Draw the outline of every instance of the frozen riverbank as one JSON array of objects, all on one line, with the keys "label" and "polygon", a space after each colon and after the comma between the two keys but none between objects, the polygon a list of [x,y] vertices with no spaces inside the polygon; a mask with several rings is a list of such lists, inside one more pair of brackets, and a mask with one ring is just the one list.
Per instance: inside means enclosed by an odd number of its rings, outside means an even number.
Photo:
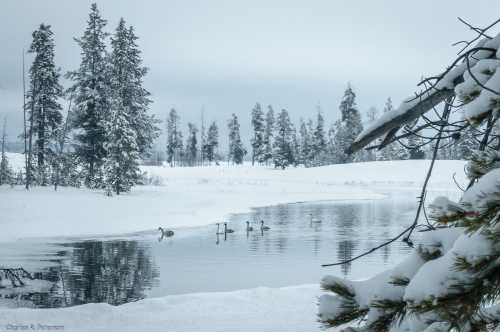
[{"label": "frozen riverbank", "polygon": [[39,326],[62,327],[64,331],[78,332],[101,331],[170,331],[174,332],[189,331],[257,331],[261,332],[292,331],[306,332],[311,331],[320,331],[319,325],[316,321],[317,308],[315,298],[320,294],[319,285],[304,285],[295,287],[275,288],[262,288],[216,293],[203,293],[169,296],[153,299],[148,299],[115,307],[107,304],[91,304],[61,309],[0,309],[0,331],[9,331],[9,326],[27,326],[29,331],[32,323],[36,329]]},{"label": "frozen riverbank", "polygon": [[[4,241],[27,237],[75,236],[89,236],[109,234],[125,234],[156,228],[160,226],[177,228],[204,225],[218,222],[228,214],[248,211],[252,207],[303,201],[334,200],[379,199],[387,192],[394,190],[417,190],[423,181],[429,161],[396,161],[392,162],[377,162],[336,165],[314,168],[292,168],[285,170],[277,170],[263,167],[239,166],[197,167],[191,168],[143,167],[148,174],[162,180],[162,186],[136,186],[131,193],[107,198],[101,191],[93,191],[85,189],[63,188],[56,192],[50,187],[45,188],[37,187],[28,192],[21,187],[11,188],[7,186],[0,187],[0,209],[2,215],[0,240]],[[463,169],[464,161],[438,161],[430,185],[431,190],[458,191],[451,178],[455,172],[459,182],[464,183]]]}]

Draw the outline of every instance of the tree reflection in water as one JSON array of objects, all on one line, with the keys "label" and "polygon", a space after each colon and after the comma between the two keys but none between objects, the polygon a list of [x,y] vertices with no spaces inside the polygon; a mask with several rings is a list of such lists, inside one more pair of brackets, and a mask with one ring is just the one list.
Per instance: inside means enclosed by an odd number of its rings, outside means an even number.
[{"label": "tree reflection in water", "polygon": [[145,298],[145,291],[152,288],[158,280],[160,274],[153,264],[149,247],[136,241],[86,241],[61,245],[66,249],[58,252],[56,259],[51,259],[52,266],[46,268],[41,272],[33,273],[36,279],[48,281],[49,287],[33,291],[27,288],[25,292],[19,288],[15,293],[3,291],[3,298],[16,301],[22,306],[28,306],[26,302],[30,302],[32,307],[47,308],[78,305],[88,303],[99,303],[103,302],[116,305],[139,300]]}]

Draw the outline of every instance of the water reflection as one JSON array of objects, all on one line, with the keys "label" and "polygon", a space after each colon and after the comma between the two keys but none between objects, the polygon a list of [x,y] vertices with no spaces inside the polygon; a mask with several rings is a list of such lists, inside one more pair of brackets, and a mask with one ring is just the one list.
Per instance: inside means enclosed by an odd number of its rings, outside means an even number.
[{"label": "water reflection", "polygon": [[45,307],[43,308],[69,306],[87,303],[106,303],[117,305],[145,298],[145,291],[153,286],[159,275],[158,271],[153,264],[150,249],[142,243],[135,241],[85,241],[73,243],[57,244],[65,249],[58,251],[54,258],[44,261],[52,265],[34,274],[36,281],[45,281],[48,287],[23,292],[19,289],[12,290],[7,288],[0,291],[4,299],[16,300],[24,306],[28,302],[34,307]]},{"label": "water reflection", "polygon": [[[75,305],[92,302],[104,302],[116,305],[138,300],[142,298],[194,292],[225,291],[262,286],[275,287],[317,282],[326,273],[353,278],[367,277],[386,268],[383,264],[393,264],[409,252],[405,244],[395,243],[355,263],[329,269],[320,268],[321,264],[350,259],[361,252],[371,248],[397,233],[412,221],[408,212],[415,208],[413,201],[400,197],[376,201],[340,202],[325,202],[282,205],[254,209],[251,213],[232,215],[227,221],[235,233],[226,234],[214,225],[189,229],[177,229],[174,237],[158,241],[157,232],[129,239],[104,241],[80,241],[50,244],[0,244],[0,265],[32,265],[28,270],[37,272],[37,277],[49,283],[47,287],[13,294],[0,289],[0,296],[16,302],[17,306],[54,307]],[[261,231],[260,224],[261,219],[270,227],[270,231]],[[254,231],[247,231],[247,219]]]}]

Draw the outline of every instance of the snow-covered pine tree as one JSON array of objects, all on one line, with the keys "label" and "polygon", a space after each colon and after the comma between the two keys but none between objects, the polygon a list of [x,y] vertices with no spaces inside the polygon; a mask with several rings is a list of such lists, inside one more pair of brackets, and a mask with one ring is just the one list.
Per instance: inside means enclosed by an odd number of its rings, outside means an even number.
[{"label": "snow-covered pine tree", "polygon": [[8,119],[4,118],[2,130],[2,135],[0,144],[1,149],[0,160],[0,185],[4,184],[8,184],[12,183],[13,179],[13,172],[9,165],[8,159],[6,153],[6,144],[7,134],[6,130],[7,126],[7,120]]},{"label": "snow-covered pine tree", "polygon": [[345,91],[339,108],[341,112],[341,118],[336,127],[335,149],[337,154],[336,159],[338,163],[348,163],[353,161],[355,157],[351,155],[346,154],[345,151],[352,143],[361,132],[363,128],[360,114],[357,108],[355,99],[356,95],[349,84]]},{"label": "snow-covered pine tree", "polygon": [[198,130],[194,124],[192,123],[188,123],[188,135],[186,141],[185,157],[187,165],[192,166],[196,166],[197,161],[198,149],[198,141],[197,136]]},{"label": "snow-covered pine tree", "polygon": [[298,141],[299,147],[299,157],[296,163],[302,164],[307,167],[312,166],[312,153],[313,155],[312,146],[313,146],[311,134],[310,133],[308,127],[303,119],[301,117],[299,127],[299,137]]},{"label": "snow-covered pine tree", "polygon": [[294,148],[293,139],[293,127],[286,109],[282,109],[278,116],[276,120],[276,130],[273,147],[273,162],[275,167],[284,169],[290,165],[294,164],[293,153]]},{"label": "snow-covered pine tree", "polygon": [[251,117],[251,122],[253,130],[253,135],[251,139],[252,153],[252,166],[256,161],[260,163],[264,162],[265,158],[265,128],[264,114],[260,105],[261,104],[257,103],[252,110]]},{"label": "snow-covered pine tree", "polygon": [[328,156],[327,160],[328,164],[335,164],[336,162],[335,155],[336,157],[335,143],[335,139],[336,133],[335,128],[335,124],[331,124],[329,131],[328,129],[327,151]]},{"label": "snow-covered pine tree", "polygon": [[127,84],[127,94],[123,101],[130,107],[132,125],[136,133],[138,146],[140,155],[144,156],[148,155],[149,151],[152,147],[154,141],[159,135],[160,130],[158,125],[160,121],[152,115],[148,114],[149,105],[151,104],[150,93],[144,88],[143,83],[144,78],[148,71],[147,67],[142,66],[141,52],[136,42],[138,38],[135,34],[133,26],[129,26],[126,35],[127,40],[126,55],[124,59],[127,63],[123,65],[129,72]]},{"label": "snow-covered pine tree", "polygon": [[66,74],[75,83],[67,91],[73,96],[75,117],[71,127],[77,130],[75,135],[76,141],[75,147],[76,153],[82,164],[85,175],[85,184],[89,187],[93,188],[102,186],[102,168],[106,155],[106,151],[104,147],[106,136],[106,122],[109,121],[111,109],[111,93],[109,71],[106,49],[106,39],[108,34],[103,30],[107,23],[101,16],[96,4],[93,3],[83,36],[75,40],[81,48],[81,61],[78,70]]},{"label": "snow-covered pine tree", "polygon": [[326,156],[325,157],[326,149],[326,142],[324,126],[324,119],[318,107],[316,125],[312,134],[312,142],[314,165],[320,165],[324,163]]},{"label": "snow-covered pine tree", "polygon": [[233,113],[231,118],[228,122],[229,138],[229,149],[228,160],[235,164],[243,164],[243,159],[247,152],[242,143],[240,135],[240,127],[237,116]]},{"label": "snow-covered pine tree", "polygon": [[179,120],[180,118],[176,110],[172,108],[169,113],[166,123],[166,128],[167,130],[166,134],[167,138],[166,151],[167,161],[171,166],[175,166],[177,152],[181,144],[179,133]]},{"label": "snow-covered pine tree", "polygon": [[209,127],[207,135],[207,139],[206,150],[207,159],[210,163],[214,161],[217,161],[218,158],[217,153],[217,149],[219,144],[218,140],[219,140],[218,128],[216,123],[214,120]]},{"label": "snow-covered pine tree", "polygon": [[139,149],[137,145],[137,140],[136,133],[131,122],[130,114],[126,108],[119,105],[112,108],[111,119],[107,125],[107,133],[108,137],[106,141],[105,148],[107,152],[104,169],[104,171],[107,191],[109,195],[112,191],[118,195],[123,192],[128,192],[140,179],[140,171],[138,162],[139,158]]},{"label": "snow-covered pine tree", "polygon": [[82,176],[79,169],[79,163],[78,156],[74,152],[64,151],[60,159],[60,165],[58,185],[76,187],[80,187],[85,180]]},{"label": "snow-covered pine tree", "polygon": [[291,137],[292,143],[292,154],[293,166],[295,166],[295,167],[299,164],[300,152],[300,147],[298,138],[297,131],[295,127],[292,122],[292,135],[291,133],[292,139]]},{"label": "snow-covered pine tree", "polygon": [[342,121],[339,119],[333,124],[333,128],[334,136],[332,147],[333,155],[332,160],[333,158],[333,164],[338,164],[346,162],[345,153],[345,149],[346,145],[345,140],[346,135],[345,131],[345,127],[342,125]]},{"label": "snow-covered pine tree", "polygon": [[[436,100],[448,99],[454,95],[464,111],[467,121],[472,124],[486,123],[488,128],[484,132],[482,150],[474,153],[466,168],[466,173],[471,182],[457,203],[445,197],[437,197],[430,206],[434,227],[422,233],[412,253],[399,264],[369,279],[361,281],[351,281],[332,276],[324,277],[320,286],[337,295],[323,294],[319,300],[319,316],[324,325],[329,327],[362,322],[343,330],[347,331],[409,331],[498,331],[500,326],[500,147],[497,136],[490,136],[499,117],[498,108],[500,101],[500,34],[491,39],[486,37],[478,42],[482,49],[471,50],[469,59],[448,68],[436,83],[438,88],[443,85],[448,93]],[[352,151],[363,147],[370,141],[405,122],[395,116],[360,136],[352,147]],[[411,122],[416,109],[425,112],[433,107],[417,101],[411,108],[404,103],[394,114]],[[435,97],[443,90],[435,92],[432,88],[428,91]],[[476,73],[481,81],[476,77],[469,73]]]},{"label": "snow-covered pine tree", "polygon": [[185,166],[185,154],[183,138],[183,134],[181,130],[179,130],[177,134],[177,146],[174,159],[176,163],[177,164],[181,166]]},{"label": "snow-covered pine tree", "polygon": [[267,164],[272,158],[273,152],[273,144],[274,130],[275,122],[274,111],[271,105],[269,105],[265,120],[265,126],[264,139],[265,151],[264,155],[263,162]]},{"label": "snow-covered pine tree", "polygon": [[59,83],[60,74],[55,64],[55,49],[54,36],[50,25],[41,24],[38,29],[34,31],[32,35],[33,39],[28,52],[34,54],[34,59],[29,72],[30,80],[29,90],[27,94],[29,107],[30,129],[28,134],[32,137],[36,135],[35,149],[37,160],[37,170],[39,178],[38,182],[42,185],[47,185],[47,171],[48,159],[52,158],[54,153],[53,147],[55,140],[55,133],[62,121],[61,106],[58,100],[62,95],[62,87]]},{"label": "snow-covered pine tree", "polygon": [[136,74],[135,62],[131,59],[130,30],[126,26],[122,17],[111,40],[112,51],[109,58],[110,68],[110,82],[112,102],[112,112],[107,122],[106,141],[105,148],[107,156],[105,166],[106,187],[111,189],[117,194],[130,190],[132,186],[140,181],[140,171],[138,165],[140,156],[144,151],[140,145],[145,144],[139,137],[139,132],[145,128],[137,127],[137,122],[141,122],[139,108],[134,97],[136,93]]}]

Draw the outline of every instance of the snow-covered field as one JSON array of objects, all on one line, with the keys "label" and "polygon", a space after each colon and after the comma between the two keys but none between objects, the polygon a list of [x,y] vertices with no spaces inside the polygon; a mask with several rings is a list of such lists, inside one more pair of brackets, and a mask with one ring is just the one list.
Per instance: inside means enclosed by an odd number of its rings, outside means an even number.
[{"label": "snow-covered field", "polygon": [[[245,212],[254,207],[304,201],[375,199],[381,198],[385,192],[396,190],[412,190],[416,192],[423,181],[429,161],[388,161],[337,165],[314,168],[294,168],[279,170],[263,167],[242,166],[196,167],[191,168],[143,167],[148,174],[160,178],[164,185],[135,187],[131,193],[110,197],[105,196],[102,191],[93,191],[85,189],[61,188],[56,192],[50,187],[36,187],[27,193],[21,186],[13,188],[6,186],[0,187],[0,199],[1,223],[0,242],[30,237],[119,235],[155,229],[159,226],[176,228],[205,225],[218,222],[228,214]],[[460,183],[465,183],[463,172],[464,163],[460,161],[438,161],[429,189],[434,190],[458,191],[451,178],[455,172]]]},{"label": "snow-covered field", "polygon": [[[130,194],[108,197],[101,192],[84,189],[61,188],[57,193],[50,188],[35,188],[28,192],[21,188],[0,187],[1,234],[0,240],[6,241],[27,237],[112,235],[138,232],[163,226],[178,228],[216,223],[230,213],[244,212],[253,207],[300,201],[378,199],[390,191],[406,191],[417,192],[423,180],[430,161],[396,161],[338,165],[307,169],[301,168],[282,170],[247,165],[192,168],[144,167],[150,176],[158,177],[163,182],[162,186],[137,186]],[[316,320],[317,298],[320,294],[319,285],[303,285],[276,289],[260,288],[229,292],[176,295],[144,300],[115,307],[105,304],[91,304],[61,309],[0,309],[0,331],[34,327],[38,329],[63,327],[66,331],[319,331],[320,327]],[[463,173],[464,161],[438,161],[429,189],[435,194],[443,191],[459,194],[452,177],[455,172],[458,183],[467,183]]]}]

